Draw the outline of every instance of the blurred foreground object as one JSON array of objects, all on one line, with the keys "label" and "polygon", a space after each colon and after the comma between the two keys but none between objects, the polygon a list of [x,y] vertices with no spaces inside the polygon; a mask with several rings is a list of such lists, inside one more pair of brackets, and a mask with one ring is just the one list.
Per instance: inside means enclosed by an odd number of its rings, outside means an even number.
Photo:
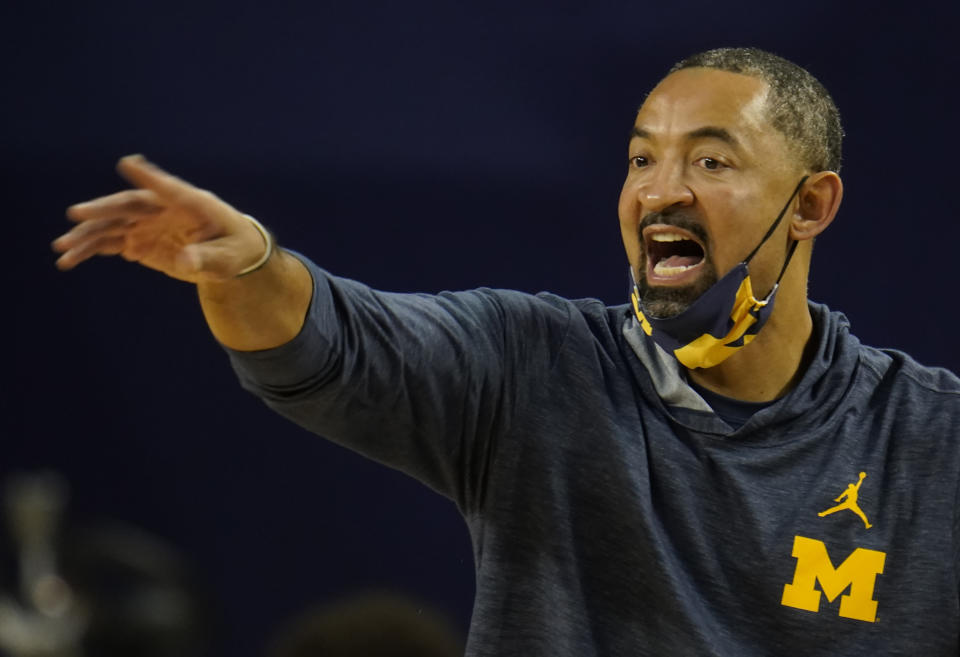
[{"label": "blurred foreground object", "polygon": [[462,657],[464,645],[447,621],[439,614],[403,596],[386,593],[370,593],[355,596],[343,601],[310,610],[290,622],[274,640],[268,653],[269,657]]},{"label": "blurred foreground object", "polygon": [[56,545],[67,494],[67,485],[57,474],[47,472],[35,475],[21,475],[8,479],[4,489],[4,507],[10,536],[13,540],[18,568],[18,596],[4,591],[0,596],[0,650],[15,657],[80,657],[80,641],[88,626],[88,612],[77,599],[72,588],[58,573]]},{"label": "blurred foreground object", "polygon": [[90,612],[89,627],[83,640],[84,656],[89,657],[198,657],[209,654],[210,606],[184,556],[175,548],[149,533],[122,523],[82,529],[76,535],[64,557],[64,573],[84,601]]},{"label": "blurred foreground object", "polygon": [[3,582],[17,581],[17,593],[0,589],[0,655],[15,657],[192,657],[207,654],[209,613],[181,553],[148,533],[120,524],[64,530],[63,517],[68,495],[66,482],[53,472],[11,476],[4,485],[4,510],[15,557],[5,565],[16,573],[4,572]]}]

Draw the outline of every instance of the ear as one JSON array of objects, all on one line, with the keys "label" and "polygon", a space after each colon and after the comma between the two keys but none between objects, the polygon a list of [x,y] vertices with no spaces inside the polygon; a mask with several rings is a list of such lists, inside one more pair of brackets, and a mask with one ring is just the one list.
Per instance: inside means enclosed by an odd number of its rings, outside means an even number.
[{"label": "ear", "polygon": [[839,175],[831,171],[824,171],[810,175],[798,195],[798,202],[790,227],[790,237],[799,241],[812,239],[824,231],[836,216],[843,194],[843,185]]}]

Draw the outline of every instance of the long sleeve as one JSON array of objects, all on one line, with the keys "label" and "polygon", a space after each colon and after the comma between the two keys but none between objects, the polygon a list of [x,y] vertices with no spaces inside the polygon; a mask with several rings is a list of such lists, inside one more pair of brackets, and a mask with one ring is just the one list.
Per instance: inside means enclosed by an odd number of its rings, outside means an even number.
[{"label": "long sleeve", "polygon": [[481,503],[487,470],[496,454],[497,441],[508,433],[511,420],[539,378],[547,376],[569,326],[569,308],[552,297],[486,289],[437,295],[381,293],[354,281],[333,277],[305,259],[314,280],[314,294],[304,327],[294,340],[275,349],[258,352],[227,351],[243,386],[264,400],[272,408],[302,426],[366,456],[407,473],[454,500],[465,511]]}]

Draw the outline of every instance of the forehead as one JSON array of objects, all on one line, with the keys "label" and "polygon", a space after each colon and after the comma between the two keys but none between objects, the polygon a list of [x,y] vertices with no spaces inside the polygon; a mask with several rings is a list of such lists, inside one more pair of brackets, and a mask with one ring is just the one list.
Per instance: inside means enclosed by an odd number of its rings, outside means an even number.
[{"label": "forehead", "polygon": [[707,126],[722,128],[742,139],[758,139],[775,132],[765,115],[768,86],[764,81],[750,76],[707,68],[691,68],[678,71],[664,78],[649,95],[638,112],[636,126],[648,133],[654,139],[685,135]]}]

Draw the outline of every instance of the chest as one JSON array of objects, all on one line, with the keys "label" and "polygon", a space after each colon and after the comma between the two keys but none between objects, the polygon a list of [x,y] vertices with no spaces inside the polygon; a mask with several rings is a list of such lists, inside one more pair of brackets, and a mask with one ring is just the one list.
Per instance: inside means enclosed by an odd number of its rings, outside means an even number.
[{"label": "chest", "polygon": [[834,643],[835,654],[844,654],[843,641],[895,645],[908,627],[913,641],[922,634],[935,651],[956,641],[958,622],[954,510],[958,476],[952,460],[940,452],[944,445],[894,422],[853,414],[818,433],[757,445],[733,444],[685,432],[657,413],[631,415],[611,408],[592,413],[571,412],[554,421],[543,419],[528,429],[541,434],[529,442],[518,436],[510,462],[513,471],[506,505],[526,548],[529,570],[551,578],[578,582],[575,597],[619,601],[604,608],[605,617],[617,619],[621,628],[638,623],[637,610],[644,610],[643,632],[683,632],[686,627],[715,625],[749,643],[772,633]]}]

